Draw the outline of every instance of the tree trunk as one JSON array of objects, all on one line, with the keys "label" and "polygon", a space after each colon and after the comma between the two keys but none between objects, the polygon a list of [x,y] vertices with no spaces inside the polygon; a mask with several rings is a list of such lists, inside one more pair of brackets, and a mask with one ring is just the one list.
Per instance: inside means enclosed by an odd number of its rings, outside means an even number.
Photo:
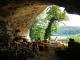
[{"label": "tree trunk", "polygon": [[47,28],[45,30],[44,39],[50,39],[51,33],[51,28],[53,21],[54,23],[55,18],[52,17],[50,20],[50,21]]}]

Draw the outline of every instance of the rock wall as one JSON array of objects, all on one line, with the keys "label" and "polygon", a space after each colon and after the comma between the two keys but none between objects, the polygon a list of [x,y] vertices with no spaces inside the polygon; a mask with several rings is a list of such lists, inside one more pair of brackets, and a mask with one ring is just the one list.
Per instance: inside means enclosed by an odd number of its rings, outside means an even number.
[{"label": "rock wall", "polygon": [[[14,3],[10,3],[6,5],[1,5],[0,8],[0,23],[1,21],[0,26],[0,33],[1,33],[0,37],[4,37],[6,32],[6,35],[7,33],[9,37],[8,37],[10,41],[11,39],[11,42],[14,38],[18,36],[29,37],[28,32],[29,29],[33,22],[37,16],[39,14],[49,5],[44,5],[44,3],[34,2],[28,3],[30,2],[23,2],[25,3],[18,4]],[[4,31],[3,30],[5,30],[5,34]],[[5,38],[4,38],[5,40],[7,39]]]}]

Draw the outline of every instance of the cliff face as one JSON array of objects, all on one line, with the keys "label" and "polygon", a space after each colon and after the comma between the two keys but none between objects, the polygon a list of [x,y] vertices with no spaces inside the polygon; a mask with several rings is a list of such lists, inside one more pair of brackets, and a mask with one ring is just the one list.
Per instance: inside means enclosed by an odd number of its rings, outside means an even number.
[{"label": "cliff face", "polygon": [[79,9],[78,6],[79,8],[78,0],[77,1],[75,0],[72,1],[68,0],[63,1],[65,0],[29,0],[31,1],[27,0],[0,0],[0,35],[1,33],[0,38],[1,38],[5,36],[7,36],[3,39],[6,40],[6,37],[10,37],[9,40],[13,39],[11,40],[13,40],[15,36],[23,36],[27,37],[28,30],[38,14],[39,14],[48,6],[54,4],[65,7],[66,11],[70,13],[74,13],[79,14],[80,7]]}]

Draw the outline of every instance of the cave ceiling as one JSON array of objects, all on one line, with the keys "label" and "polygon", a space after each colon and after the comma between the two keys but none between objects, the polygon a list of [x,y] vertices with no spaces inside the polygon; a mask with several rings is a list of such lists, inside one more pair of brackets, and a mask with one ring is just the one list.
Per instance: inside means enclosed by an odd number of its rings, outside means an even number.
[{"label": "cave ceiling", "polygon": [[[7,6],[5,5],[11,4],[13,6],[8,6],[8,9],[15,10],[20,7],[22,7],[21,4],[26,6],[27,4],[27,6],[30,5],[31,5],[31,6],[35,4],[44,5],[54,4],[65,7],[65,8],[67,12],[72,14],[75,13],[80,14],[79,9],[80,11],[80,7],[79,0],[0,0],[0,7]],[[7,14],[7,17],[9,14],[11,13]],[[15,7],[15,5],[16,5],[16,6]],[[5,10],[4,9],[4,11],[5,11]],[[11,11],[10,10],[10,12],[11,12]],[[7,13],[7,12],[6,11],[6,13]],[[4,14],[4,13],[3,12],[3,14]]]}]

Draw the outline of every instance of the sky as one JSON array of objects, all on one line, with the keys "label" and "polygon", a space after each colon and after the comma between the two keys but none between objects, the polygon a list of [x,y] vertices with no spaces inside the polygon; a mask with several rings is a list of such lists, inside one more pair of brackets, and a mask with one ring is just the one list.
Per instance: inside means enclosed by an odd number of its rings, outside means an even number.
[{"label": "sky", "polygon": [[[80,26],[80,16],[75,14],[67,14],[67,15],[69,18],[69,20],[63,23],[69,26]],[[60,25],[63,25],[61,22]]]},{"label": "sky", "polygon": [[[63,24],[70,26],[80,26],[80,16],[76,14],[68,14],[67,12],[67,16],[69,17],[69,20],[65,22],[64,20],[63,23],[65,24],[59,23],[61,25],[65,25]],[[64,7],[60,7],[60,8],[63,12],[65,8]],[[50,7],[50,6],[49,5],[49,7]]]},{"label": "sky", "polygon": [[[69,20],[65,22],[64,23],[69,26],[80,26],[80,15],[74,14],[68,14],[67,12],[67,16],[69,17]],[[61,6],[61,10],[64,10],[63,6],[62,8]],[[62,23],[59,25],[64,25]]]}]

